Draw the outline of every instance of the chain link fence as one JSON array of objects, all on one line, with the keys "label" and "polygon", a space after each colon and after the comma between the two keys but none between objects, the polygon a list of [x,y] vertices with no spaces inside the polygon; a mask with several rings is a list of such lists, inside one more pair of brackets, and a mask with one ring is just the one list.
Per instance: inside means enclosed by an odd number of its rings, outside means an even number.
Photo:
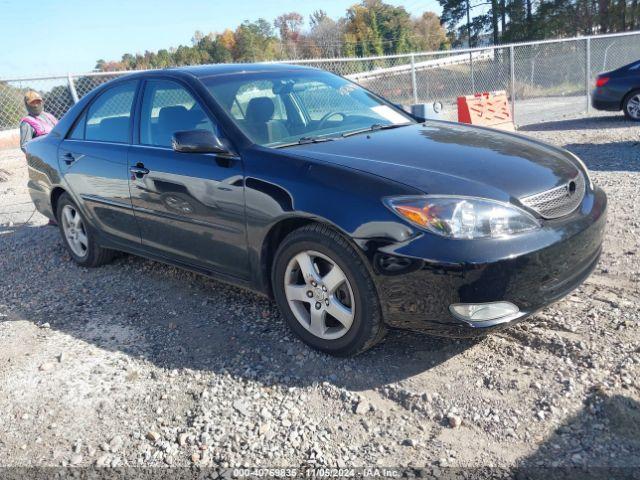
[{"label": "chain link fence", "polygon": [[[618,34],[524,43],[492,47],[361,58],[342,58],[295,60],[284,62],[321,68],[344,76],[385,97],[395,103],[406,105],[421,103],[441,102],[444,107],[443,119],[457,120],[456,100],[458,96],[487,91],[504,90],[508,92],[516,124],[525,124],[555,119],[564,116],[589,112],[589,93],[597,74],[603,71],[611,70],[640,59],[640,32],[627,32]],[[70,74],[66,76],[0,80],[0,131],[16,129],[26,112],[23,103],[23,93],[31,89],[38,91],[44,98],[46,110],[60,118],[76,101],[98,85],[129,72],[92,72],[84,74]]]}]

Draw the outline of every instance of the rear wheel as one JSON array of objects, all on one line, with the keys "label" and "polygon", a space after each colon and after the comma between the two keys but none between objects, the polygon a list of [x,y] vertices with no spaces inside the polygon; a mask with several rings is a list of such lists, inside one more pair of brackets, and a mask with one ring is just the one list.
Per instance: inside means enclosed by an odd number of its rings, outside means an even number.
[{"label": "rear wheel", "polygon": [[627,118],[634,121],[640,121],[640,90],[636,90],[628,94],[623,103],[623,110],[626,117]]},{"label": "rear wheel", "polygon": [[371,347],[381,340],[385,332],[381,316],[377,294],[369,272],[358,254],[345,238],[330,228],[320,225],[309,225],[292,232],[283,241],[277,251],[272,271],[272,283],[275,298],[288,326],[306,343],[314,348],[338,356],[349,356],[358,354]]},{"label": "rear wheel", "polygon": [[105,249],[98,245],[88,225],[80,211],[69,195],[65,193],[58,198],[57,213],[57,217],[59,226],[63,241],[74,261],[82,266],[89,267],[96,267],[108,262],[113,258],[115,252]]}]

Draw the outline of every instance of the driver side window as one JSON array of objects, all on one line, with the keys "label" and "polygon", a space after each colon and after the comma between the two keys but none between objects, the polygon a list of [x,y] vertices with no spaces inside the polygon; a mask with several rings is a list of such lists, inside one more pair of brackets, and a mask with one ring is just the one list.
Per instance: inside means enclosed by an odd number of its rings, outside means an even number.
[{"label": "driver side window", "polygon": [[201,129],[207,130],[220,136],[219,128],[209,118],[198,103],[184,87],[172,81],[158,80],[148,80],[145,86],[140,119],[140,144],[145,145],[167,147],[171,147],[174,132]]}]

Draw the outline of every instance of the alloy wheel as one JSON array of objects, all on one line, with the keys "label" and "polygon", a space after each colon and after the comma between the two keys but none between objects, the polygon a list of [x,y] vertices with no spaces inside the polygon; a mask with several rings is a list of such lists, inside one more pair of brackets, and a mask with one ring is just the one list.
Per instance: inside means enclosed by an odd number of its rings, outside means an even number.
[{"label": "alloy wheel", "polygon": [[317,337],[326,340],[334,340],[343,336],[348,332],[354,320],[355,310],[354,294],[348,279],[338,264],[327,256],[316,251],[307,250],[299,253],[290,260],[285,271],[284,284],[285,294],[290,308],[297,320],[304,328]]},{"label": "alloy wheel", "polygon": [[88,252],[88,237],[80,214],[72,205],[65,205],[62,210],[61,222],[64,234],[68,244],[73,253],[79,257],[82,258],[86,256]]},{"label": "alloy wheel", "polygon": [[637,94],[628,100],[627,105],[627,112],[633,119],[640,120],[640,94]]}]

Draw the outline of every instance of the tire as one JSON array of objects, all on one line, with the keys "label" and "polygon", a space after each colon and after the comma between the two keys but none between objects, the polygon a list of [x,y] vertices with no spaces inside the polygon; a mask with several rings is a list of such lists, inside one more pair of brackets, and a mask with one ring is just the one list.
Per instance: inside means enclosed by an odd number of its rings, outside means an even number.
[{"label": "tire", "polygon": [[640,89],[631,92],[626,96],[623,102],[623,111],[626,118],[633,121],[640,121]]},{"label": "tire", "polygon": [[[115,255],[114,251],[102,248],[95,240],[95,236],[78,208],[71,198],[67,193],[63,193],[58,200],[56,216],[63,242],[69,253],[75,262],[80,265],[86,267],[97,267],[109,262]],[[76,219],[80,219],[78,223],[74,223]],[[79,242],[74,241],[75,238]]]},{"label": "tire", "polygon": [[[343,236],[329,227],[317,223],[299,228],[286,236],[277,249],[272,268],[272,286],[274,296],[283,317],[293,332],[311,347],[332,355],[344,357],[357,355],[372,347],[381,340],[386,332],[376,290],[370,274],[361,257]],[[311,263],[307,263],[307,258],[311,259]],[[306,269],[300,266],[305,263]]]}]

